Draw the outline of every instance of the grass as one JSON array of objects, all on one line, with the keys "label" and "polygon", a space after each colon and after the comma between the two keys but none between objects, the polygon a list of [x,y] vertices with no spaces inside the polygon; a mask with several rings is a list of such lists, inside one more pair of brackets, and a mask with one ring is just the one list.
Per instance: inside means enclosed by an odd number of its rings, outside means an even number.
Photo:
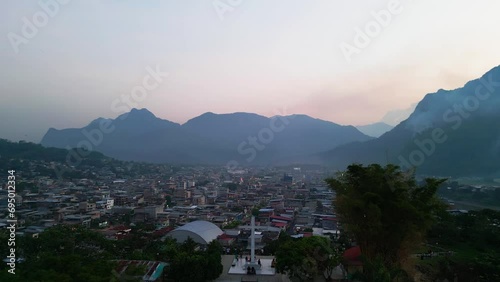
[{"label": "grass", "polygon": [[458,261],[468,261],[472,258],[476,257],[482,253],[476,248],[468,244],[459,244],[454,246],[450,247],[450,250],[454,252],[453,258]]},{"label": "grass", "polygon": [[[416,250],[415,253],[428,253],[429,249],[435,252],[442,252],[443,248],[453,252],[450,258],[454,261],[459,262],[467,262],[474,258],[479,256],[482,253],[476,248],[466,243],[459,244],[450,246],[443,246],[435,247],[427,245],[423,245]],[[436,256],[432,257],[426,257],[422,261],[420,257],[412,257],[412,259],[416,265],[427,266],[434,266],[441,260],[445,258],[445,256]]]}]

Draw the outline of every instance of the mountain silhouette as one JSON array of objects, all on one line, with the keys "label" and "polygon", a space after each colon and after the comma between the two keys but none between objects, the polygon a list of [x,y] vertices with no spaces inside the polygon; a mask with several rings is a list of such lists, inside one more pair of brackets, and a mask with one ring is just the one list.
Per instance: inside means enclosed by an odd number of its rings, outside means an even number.
[{"label": "mountain silhouette", "polygon": [[276,116],[270,118],[251,113],[240,113],[222,114],[206,113],[192,119],[182,125],[159,118],[146,109],[132,109],[130,112],[119,116],[115,119],[98,118],[84,127],[58,130],[50,128],[41,141],[42,145],[48,147],[67,148],[84,147],[101,152],[106,155],[117,159],[138,161],[195,164],[225,164],[233,159],[243,165],[272,164],[294,156],[310,155],[335,148],[337,146],[355,141],[364,141],[372,139],[351,126],[343,126],[330,122],[309,117],[305,115]]}]

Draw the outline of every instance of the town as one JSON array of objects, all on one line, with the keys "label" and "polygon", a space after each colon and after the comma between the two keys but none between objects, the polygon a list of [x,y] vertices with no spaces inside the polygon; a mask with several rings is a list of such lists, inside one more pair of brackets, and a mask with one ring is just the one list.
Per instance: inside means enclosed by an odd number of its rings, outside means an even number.
[{"label": "town", "polygon": [[[68,177],[58,179],[51,169],[65,164],[54,162],[22,160],[25,170],[17,171],[17,192],[15,196],[17,226],[16,235],[36,238],[48,228],[58,225],[77,225],[96,231],[109,240],[123,240],[132,235],[134,229],[145,230],[149,240],[163,240],[179,227],[198,221],[211,222],[218,230],[197,243],[206,245],[212,240],[217,240],[228,254],[250,255],[250,219],[255,216],[255,252],[260,255],[270,255],[266,250],[265,245],[277,239],[282,231],[294,237],[326,236],[339,234],[337,219],[332,204],[335,195],[323,180],[329,175],[325,169],[318,167],[249,168],[229,171],[227,167],[209,166],[173,166],[106,160],[96,166],[85,164],[65,170],[71,172]],[[8,190],[0,190],[0,207],[7,211]],[[0,227],[5,228],[9,225],[3,218],[0,222]]]},{"label": "town", "polygon": [[[337,192],[352,193],[340,188],[346,172],[332,171],[320,166],[244,167],[237,168],[213,165],[170,165],[115,160],[98,153],[90,153],[76,166],[67,161],[68,151],[60,149],[45,149],[36,144],[1,141],[12,157],[0,165],[9,174],[1,180],[0,203],[4,215],[0,221],[0,235],[5,241],[0,250],[7,254],[4,262],[9,274],[20,279],[31,279],[44,274],[43,265],[53,265],[55,257],[59,257],[62,269],[66,270],[66,260],[79,253],[78,260],[93,258],[95,265],[87,265],[90,269],[110,263],[101,273],[94,271],[95,276],[108,279],[110,274],[118,280],[128,279],[136,281],[295,281],[291,279],[349,281],[363,268],[364,262],[360,246],[357,242],[360,235],[345,232],[345,223],[336,210]],[[469,233],[457,233],[463,223],[468,228],[481,229],[479,242],[490,245],[497,241],[488,241],[498,229],[489,229],[487,221],[497,227],[498,212],[494,212],[500,189],[494,185],[467,185],[454,181],[439,182],[426,188],[421,176],[416,181],[426,189],[435,189],[449,216],[439,215],[420,248],[417,244],[408,255],[426,261],[438,256],[461,258],[460,239]],[[387,183],[376,189],[393,193],[387,200],[398,195],[392,190],[399,180],[387,174],[392,170],[389,165],[379,177]],[[30,276],[25,272],[19,276],[27,263],[41,269]],[[362,199],[361,195],[353,195],[351,215],[356,215],[356,199]],[[210,265],[197,271],[189,271],[193,264]],[[96,278],[69,277],[73,280],[100,281]],[[43,281],[67,277],[47,274]],[[386,213],[388,224],[399,215]],[[481,179],[462,178],[463,182],[475,183]],[[303,267],[308,260],[314,261],[313,266]],[[425,273],[426,268],[417,263],[420,272]],[[367,234],[385,233],[382,229]],[[383,234],[378,245],[387,239]],[[73,270],[80,275],[86,270]],[[362,169],[378,169],[377,165]],[[474,211],[490,207],[494,210]],[[468,225],[472,219],[478,226]],[[294,251],[302,248],[301,252],[291,255]],[[404,181],[409,174],[401,174]],[[377,212],[363,216],[375,216]],[[431,197],[425,205],[432,203]]]}]

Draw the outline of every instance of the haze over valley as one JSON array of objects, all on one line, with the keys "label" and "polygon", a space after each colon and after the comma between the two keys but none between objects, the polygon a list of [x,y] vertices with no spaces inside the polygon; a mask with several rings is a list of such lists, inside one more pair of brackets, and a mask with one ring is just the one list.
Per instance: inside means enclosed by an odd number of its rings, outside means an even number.
[{"label": "haze over valley", "polygon": [[462,87],[452,90],[441,90],[428,94],[417,105],[411,115],[393,128],[385,123],[380,123],[362,127],[344,126],[303,115],[274,116],[270,118],[250,113],[216,114],[209,112],[191,119],[182,125],[158,118],[146,109],[134,109],[113,119],[98,118],[79,129],[49,129],[42,139],[42,146],[69,149],[79,147],[98,151],[117,159],[163,163],[228,165],[235,166],[310,164],[330,166],[336,169],[343,169],[352,163],[394,163],[406,169],[417,168],[417,173],[443,175],[464,176],[492,176],[500,174],[500,136],[496,129],[500,117],[497,110],[499,106],[500,67],[495,67],[480,77],[467,83]]},{"label": "haze over valley", "polygon": [[0,281],[25,282],[88,282],[121,281],[176,282],[281,281],[426,282],[431,281],[500,282],[500,38],[498,34],[500,1],[440,0],[382,0],[360,1],[322,0],[150,0],[146,1],[102,0],[5,0],[0,11],[0,235]]}]

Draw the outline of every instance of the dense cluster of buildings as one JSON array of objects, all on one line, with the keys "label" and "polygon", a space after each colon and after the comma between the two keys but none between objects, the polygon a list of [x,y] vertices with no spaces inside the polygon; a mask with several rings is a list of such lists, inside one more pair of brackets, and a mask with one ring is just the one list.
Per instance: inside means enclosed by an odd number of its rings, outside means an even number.
[{"label": "dense cluster of buildings", "polygon": [[[313,233],[320,234],[337,231],[336,220],[331,205],[334,195],[324,184],[325,173],[318,169],[285,168],[279,169],[270,169],[258,168],[230,171],[223,167],[174,167],[163,165],[150,165],[120,162],[100,167],[76,167],[88,178],[57,178],[43,175],[51,165],[38,162],[28,166],[30,171],[17,171],[16,215],[18,220],[17,234],[35,236],[47,228],[57,224],[78,224],[101,231],[110,239],[124,238],[131,226],[148,225],[157,234],[164,235],[176,228],[198,220],[210,222],[225,232],[219,234],[218,239],[224,246],[243,248],[248,241],[249,231],[248,224],[250,216],[254,214],[257,220],[257,245],[262,248],[267,241],[276,239],[280,231],[286,231],[293,235],[302,236]],[[7,194],[5,188],[0,193],[0,210],[7,210]],[[0,220],[0,227],[7,223]]]},{"label": "dense cluster of buildings", "polygon": [[[16,203],[17,235],[36,237],[46,229],[58,224],[81,225],[99,232],[111,240],[121,240],[130,236],[134,227],[146,230],[153,240],[164,240],[169,237],[181,242],[190,237],[203,246],[216,239],[228,254],[249,254],[251,233],[250,218],[255,217],[254,245],[257,254],[264,255],[266,245],[279,237],[280,232],[286,232],[295,237],[338,234],[338,225],[332,205],[334,193],[324,184],[325,172],[317,168],[252,168],[230,171],[223,167],[177,167],[161,165],[119,162],[93,167],[88,165],[76,167],[70,177],[54,177],[48,173],[54,164],[37,161],[23,165],[25,169],[16,171]],[[0,191],[0,210],[7,212],[7,180]],[[117,271],[122,276],[127,267],[149,263],[145,261],[124,261],[119,265],[123,268]],[[151,273],[164,265],[150,263]],[[0,228],[7,227],[7,220],[5,215],[0,221]]]}]

